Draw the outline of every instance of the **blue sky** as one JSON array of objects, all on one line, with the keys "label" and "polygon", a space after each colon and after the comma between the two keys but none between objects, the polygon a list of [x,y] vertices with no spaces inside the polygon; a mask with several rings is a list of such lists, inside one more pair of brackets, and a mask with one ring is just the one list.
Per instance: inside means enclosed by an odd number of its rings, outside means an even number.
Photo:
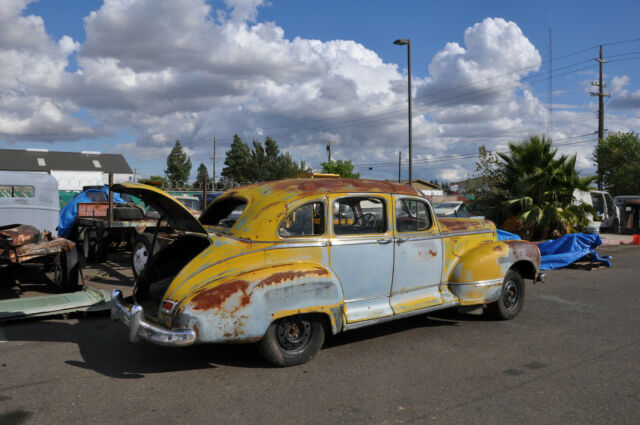
[{"label": "blue sky", "polygon": [[[219,174],[232,133],[239,133],[246,142],[273,134],[282,149],[316,168],[325,158],[325,140],[336,139],[334,157],[353,160],[365,177],[394,178],[398,150],[406,157],[406,48],[391,44],[396,37],[412,39],[412,69],[417,107],[414,111],[414,177],[458,180],[473,172],[473,159],[466,157],[482,143],[495,150],[503,150],[509,141],[546,131],[549,14],[553,25],[554,138],[564,151],[578,153],[580,167],[588,173],[593,167],[589,159],[594,140],[584,136],[596,130],[595,99],[587,95],[597,70],[597,46],[605,43],[605,80],[612,95],[607,104],[606,127],[613,131],[637,131],[640,115],[638,3],[630,1],[596,2],[523,2],[325,1],[321,2],[238,0],[224,2],[144,0],[134,2],[83,0],[42,0],[25,4],[27,0],[7,0],[15,9],[1,12],[9,34],[0,48],[0,61],[17,50],[24,65],[0,75],[1,88],[0,121],[0,148],[44,147],[53,150],[95,150],[124,153],[129,163],[144,175],[162,173],[165,156],[177,137],[188,148],[195,166],[202,161],[210,168],[210,138],[215,132],[219,143],[217,169]],[[40,34],[37,23],[21,21],[28,16],[41,17],[44,28]],[[41,61],[49,71],[38,75],[33,64]],[[445,91],[455,94],[440,100],[429,95]],[[470,89],[482,91],[482,96],[468,96]],[[508,74],[521,69],[532,64],[531,70]]]}]

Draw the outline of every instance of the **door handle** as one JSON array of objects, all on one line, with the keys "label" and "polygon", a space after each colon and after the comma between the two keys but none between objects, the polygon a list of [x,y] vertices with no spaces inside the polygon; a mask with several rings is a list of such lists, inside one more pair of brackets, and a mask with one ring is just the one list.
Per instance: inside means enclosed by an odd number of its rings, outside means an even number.
[{"label": "door handle", "polygon": [[379,244],[387,244],[391,242],[391,239],[378,239],[377,242]]},{"label": "door handle", "polygon": [[399,245],[403,243],[408,241],[408,239],[396,239],[396,243]]}]

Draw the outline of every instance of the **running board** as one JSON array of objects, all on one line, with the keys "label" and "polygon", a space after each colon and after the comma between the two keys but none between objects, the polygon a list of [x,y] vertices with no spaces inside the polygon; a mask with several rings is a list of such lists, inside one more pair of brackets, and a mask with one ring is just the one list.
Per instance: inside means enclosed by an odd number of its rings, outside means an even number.
[{"label": "running board", "polygon": [[460,306],[459,302],[451,302],[426,308],[390,316],[352,323],[345,323],[343,326],[343,331],[353,330],[364,327],[383,323],[395,320],[409,317],[423,314],[452,307]]}]

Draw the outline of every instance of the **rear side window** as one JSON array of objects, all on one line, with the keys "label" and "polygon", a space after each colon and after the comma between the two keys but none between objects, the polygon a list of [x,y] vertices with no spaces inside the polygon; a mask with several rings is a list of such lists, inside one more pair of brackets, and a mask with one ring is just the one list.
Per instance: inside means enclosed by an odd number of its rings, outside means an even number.
[{"label": "rear side window", "polygon": [[304,205],[298,208],[288,215],[282,222],[278,231],[279,236],[284,237],[292,237],[315,236],[324,234],[325,225],[324,212],[324,204],[319,202]]},{"label": "rear side window", "polygon": [[427,204],[418,200],[406,199],[399,199],[396,203],[396,228],[398,232],[411,232],[427,230],[431,227],[431,216]]},{"label": "rear side window", "polygon": [[34,186],[28,185],[0,185],[0,197],[7,198],[33,198],[35,195],[35,190]]}]

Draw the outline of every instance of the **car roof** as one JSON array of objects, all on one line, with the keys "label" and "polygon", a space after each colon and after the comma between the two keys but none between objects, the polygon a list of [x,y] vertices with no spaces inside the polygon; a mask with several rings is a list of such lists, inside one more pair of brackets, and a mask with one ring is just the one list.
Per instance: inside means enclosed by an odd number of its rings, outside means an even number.
[{"label": "car roof", "polygon": [[248,205],[243,214],[234,227],[234,234],[240,237],[255,240],[273,240],[276,236],[278,223],[290,212],[289,206],[293,203],[305,198],[332,193],[389,193],[423,197],[419,191],[412,187],[387,181],[360,179],[324,178],[320,179],[293,179],[258,183],[233,189],[226,192],[212,203],[208,208],[215,208],[216,204],[230,198],[241,198],[247,200]]}]

